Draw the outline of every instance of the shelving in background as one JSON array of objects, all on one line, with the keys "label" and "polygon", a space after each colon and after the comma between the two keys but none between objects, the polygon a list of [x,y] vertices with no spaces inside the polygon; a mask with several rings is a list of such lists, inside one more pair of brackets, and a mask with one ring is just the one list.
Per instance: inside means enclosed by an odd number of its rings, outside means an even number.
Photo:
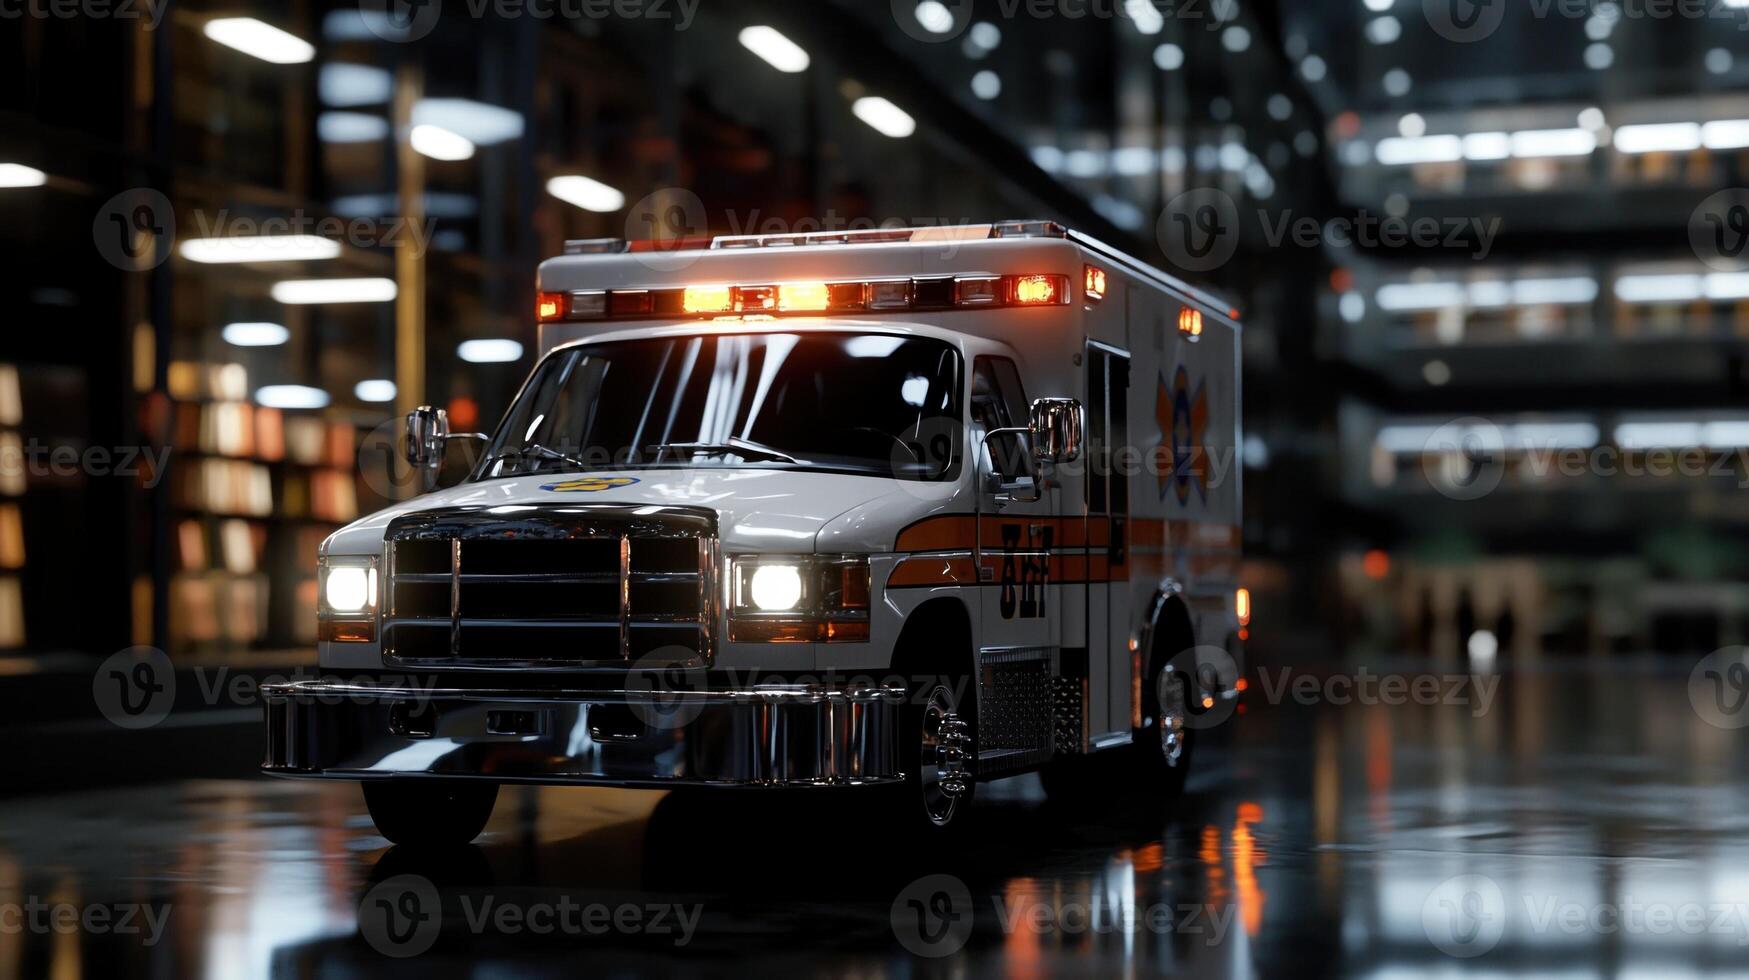
[{"label": "shelving in background", "polygon": [[175,362],[169,372],[168,426],[173,446],[169,491],[174,523],[172,575],[169,584],[169,633],[172,652],[291,647],[315,642],[315,565],[319,544],[330,533],[359,514],[358,430],[351,422],[315,412],[283,411],[250,403],[248,375],[241,365]]},{"label": "shelving in background", "polygon": [[0,649],[14,649],[24,646],[26,637],[22,576],[26,563],[22,500],[27,484],[22,441],[19,431],[22,421],[22,400],[19,375],[16,365],[0,363]]}]

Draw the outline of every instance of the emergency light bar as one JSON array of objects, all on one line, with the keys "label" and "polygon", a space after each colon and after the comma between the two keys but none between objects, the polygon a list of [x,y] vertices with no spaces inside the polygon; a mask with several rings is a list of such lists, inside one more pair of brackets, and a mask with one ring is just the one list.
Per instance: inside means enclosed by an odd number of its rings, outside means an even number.
[{"label": "emergency light bar", "polygon": [[655,289],[578,290],[567,292],[541,292],[537,298],[537,318],[540,322],[612,320],[646,317],[668,318],[870,312],[1069,305],[1071,301],[1070,277],[1052,274],[1033,275],[977,275],[836,282],[811,281],[752,285],[703,285]]},{"label": "emergency light bar", "polygon": [[1068,229],[1054,222],[1037,220],[965,225],[887,229],[883,228],[772,235],[704,236],[631,242],[615,238],[566,241],[564,250],[565,255],[618,254],[657,251],[678,251],[810,246],[844,244],[956,242],[1008,238],[1068,238]]}]

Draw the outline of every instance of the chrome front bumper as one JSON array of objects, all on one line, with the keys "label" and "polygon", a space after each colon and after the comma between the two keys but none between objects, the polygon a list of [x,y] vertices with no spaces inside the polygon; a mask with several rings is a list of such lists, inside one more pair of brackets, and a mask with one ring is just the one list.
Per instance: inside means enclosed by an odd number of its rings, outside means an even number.
[{"label": "chrome front bumper", "polygon": [[760,685],[745,689],[664,693],[618,690],[533,690],[409,687],[324,679],[263,686],[268,744],[263,771],[286,776],[347,778],[408,777],[475,778],[495,781],[656,787],[684,785],[835,786],[889,783],[903,780],[897,735],[904,690],[893,687],[828,688],[816,686]]}]

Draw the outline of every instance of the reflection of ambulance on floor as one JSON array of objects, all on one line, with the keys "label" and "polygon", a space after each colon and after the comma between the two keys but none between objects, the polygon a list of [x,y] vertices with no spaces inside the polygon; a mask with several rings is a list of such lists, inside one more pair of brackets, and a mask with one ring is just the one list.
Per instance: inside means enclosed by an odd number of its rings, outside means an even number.
[{"label": "reflection of ambulance on floor", "polygon": [[[933,831],[962,826],[977,783],[1041,768],[1056,789],[1093,753],[1127,753],[1127,788],[1174,793],[1186,777],[1199,715],[1233,696],[1247,600],[1235,581],[1240,539],[1238,323],[1224,304],[1111,248],[1046,222],[704,241],[658,252],[617,241],[574,243],[540,269],[541,360],[463,481],[362,520],[330,537],[322,553],[321,666],[336,679],[274,687],[268,699],[270,772],[361,779],[377,825],[393,840],[468,839],[481,828],[501,782],[651,786],[843,786],[891,802],[902,820]],[[450,434],[442,412],[423,408],[408,419],[410,461],[434,474]],[[387,678],[436,677],[430,691]]]}]

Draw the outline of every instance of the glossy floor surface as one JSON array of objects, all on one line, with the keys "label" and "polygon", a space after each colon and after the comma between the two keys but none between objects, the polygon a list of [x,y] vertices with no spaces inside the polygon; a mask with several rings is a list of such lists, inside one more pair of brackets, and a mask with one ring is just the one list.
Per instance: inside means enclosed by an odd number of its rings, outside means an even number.
[{"label": "glossy floor surface", "polygon": [[[1706,695],[1690,685],[1692,659],[1561,660],[1480,677],[1406,660],[1358,672],[1254,670],[1242,712],[1199,733],[1188,795],[1163,811],[1129,802],[1046,803],[1035,776],[980,787],[977,834],[943,854],[900,843],[849,800],[739,793],[678,796],[615,790],[506,789],[478,846],[435,854],[390,847],[374,833],[354,785],[243,779],[108,789],[0,802],[0,976],[196,977],[734,975],[902,976],[1412,976],[1474,974],[1591,977],[1749,976],[1749,784],[1742,731]],[[1117,791],[1130,773],[1108,768],[1099,775]]]}]

